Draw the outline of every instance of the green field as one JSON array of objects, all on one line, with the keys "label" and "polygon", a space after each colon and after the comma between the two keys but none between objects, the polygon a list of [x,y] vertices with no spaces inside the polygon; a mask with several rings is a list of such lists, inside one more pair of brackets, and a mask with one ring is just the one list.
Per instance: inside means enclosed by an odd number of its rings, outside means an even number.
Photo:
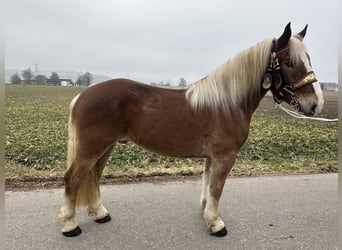
[{"label": "green field", "polygon": [[[65,170],[67,131],[67,121],[70,101],[75,95],[83,90],[82,88],[42,86],[20,86],[6,85],[5,137],[6,179],[22,179],[36,177],[49,178],[62,177]],[[257,113],[253,119],[249,138],[239,154],[237,163],[230,175],[252,175],[275,174],[310,173],[337,171],[337,137],[338,131],[336,122],[329,123],[316,121],[298,120],[287,116],[262,114]],[[202,159],[185,159],[162,157],[146,151],[130,143],[117,145],[108,164],[104,174],[108,177],[123,176],[174,175],[188,175],[201,173],[202,168]]]}]

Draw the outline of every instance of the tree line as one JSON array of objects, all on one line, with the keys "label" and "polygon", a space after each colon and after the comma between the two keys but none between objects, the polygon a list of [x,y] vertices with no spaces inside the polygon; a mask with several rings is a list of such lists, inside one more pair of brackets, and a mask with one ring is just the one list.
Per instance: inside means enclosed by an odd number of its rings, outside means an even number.
[{"label": "tree line", "polygon": [[[164,83],[163,81],[162,81],[158,83],[152,82],[151,81],[150,85],[155,86],[159,86],[170,87],[171,85],[171,83],[169,82]],[[185,79],[182,77],[181,77],[178,82],[178,87],[186,87],[187,83]]]},{"label": "tree line", "polygon": [[[52,72],[50,76],[48,77],[42,74],[34,75],[33,71],[29,68],[22,70],[21,74],[17,73],[13,74],[10,78],[10,82],[13,84],[22,84],[33,85],[31,84],[40,85],[48,85],[61,86],[63,81],[67,81],[69,86],[88,86],[92,84],[93,78],[91,73],[87,72],[79,76],[75,83],[70,79],[61,79],[56,72]],[[169,81],[165,83],[162,81],[158,83],[153,82],[149,83],[153,86],[161,86],[168,87],[172,85]],[[178,82],[178,87],[186,87],[187,83],[185,79],[181,77]]]},{"label": "tree line", "polygon": [[92,83],[93,77],[91,73],[87,72],[79,76],[75,83],[70,79],[61,79],[57,73],[56,72],[52,72],[50,76],[51,77],[44,76],[46,75],[40,74],[34,75],[33,71],[29,68],[22,71],[21,74],[17,73],[13,74],[10,78],[10,82],[13,84],[26,84],[30,85],[34,84],[39,85],[48,85],[61,86],[63,80],[69,80],[67,85],[74,86],[88,86]]}]

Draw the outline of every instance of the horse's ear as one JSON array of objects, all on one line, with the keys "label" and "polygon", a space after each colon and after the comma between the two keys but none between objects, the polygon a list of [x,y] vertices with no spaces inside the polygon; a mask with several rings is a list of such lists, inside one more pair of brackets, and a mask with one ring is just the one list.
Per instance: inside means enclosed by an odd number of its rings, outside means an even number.
[{"label": "horse's ear", "polygon": [[285,28],[284,32],[283,33],[278,39],[278,48],[280,49],[286,47],[290,38],[292,33],[291,28],[291,22],[289,22]]},{"label": "horse's ear", "polygon": [[303,30],[296,35],[296,37],[297,37],[301,40],[303,40],[304,36],[305,37],[308,25],[306,25]]}]

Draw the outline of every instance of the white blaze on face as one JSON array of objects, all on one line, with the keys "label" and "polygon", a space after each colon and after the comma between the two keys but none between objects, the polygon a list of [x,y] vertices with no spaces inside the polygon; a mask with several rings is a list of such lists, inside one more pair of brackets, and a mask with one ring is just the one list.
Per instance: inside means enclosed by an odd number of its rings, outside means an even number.
[{"label": "white blaze on face", "polygon": [[324,102],[323,95],[320,84],[317,81],[313,83],[313,87],[316,95],[317,95],[318,101],[316,111],[316,113],[320,113],[323,107]]},{"label": "white blaze on face", "polygon": [[[292,37],[290,40],[290,46],[292,47],[292,51],[290,48],[290,54],[293,50],[295,54],[291,55],[293,56],[295,60],[301,61],[303,62],[307,72],[313,71],[311,65],[310,61],[307,54],[306,49],[302,41],[303,40],[298,37]],[[317,81],[312,84],[315,93],[317,97],[317,106],[315,112],[315,113],[319,113],[322,110],[324,102],[323,98],[323,94],[320,85],[318,81]]]},{"label": "white blaze on face", "polygon": [[[320,113],[323,107],[324,102],[323,95],[320,85],[318,81],[317,81],[312,84],[313,86],[313,88],[318,100],[317,102],[317,106],[315,112],[316,113]],[[309,60],[306,54],[305,53],[305,57],[303,59],[304,64],[306,68],[307,72],[313,71]]]}]

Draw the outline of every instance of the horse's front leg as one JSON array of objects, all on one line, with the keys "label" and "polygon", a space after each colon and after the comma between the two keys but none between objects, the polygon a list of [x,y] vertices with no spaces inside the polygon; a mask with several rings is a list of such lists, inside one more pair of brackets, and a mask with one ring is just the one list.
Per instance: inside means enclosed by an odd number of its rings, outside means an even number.
[{"label": "horse's front leg", "polygon": [[200,200],[200,204],[202,212],[204,212],[205,206],[206,208],[208,194],[209,190],[208,191],[209,184],[209,180],[211,164],[211,159],[209,158],[207,158],[205,162],[205,166],[202,178],[202,191]]},{"label": "horse's front leg", "polygon": [[219,200],[221,196],[227,175],[231,169],[235,161],[236,157],[236,153],[232,153],[225,156],[212,157],[211,162],[211,166],[209,176],[208,190],[206,200],[206,204],[201,203],[205,206],[203,213],[204,218],[211,235],[221,237],[226,235],[227,231],[224,223],[221,219],[218,214],[218,208]]}]

